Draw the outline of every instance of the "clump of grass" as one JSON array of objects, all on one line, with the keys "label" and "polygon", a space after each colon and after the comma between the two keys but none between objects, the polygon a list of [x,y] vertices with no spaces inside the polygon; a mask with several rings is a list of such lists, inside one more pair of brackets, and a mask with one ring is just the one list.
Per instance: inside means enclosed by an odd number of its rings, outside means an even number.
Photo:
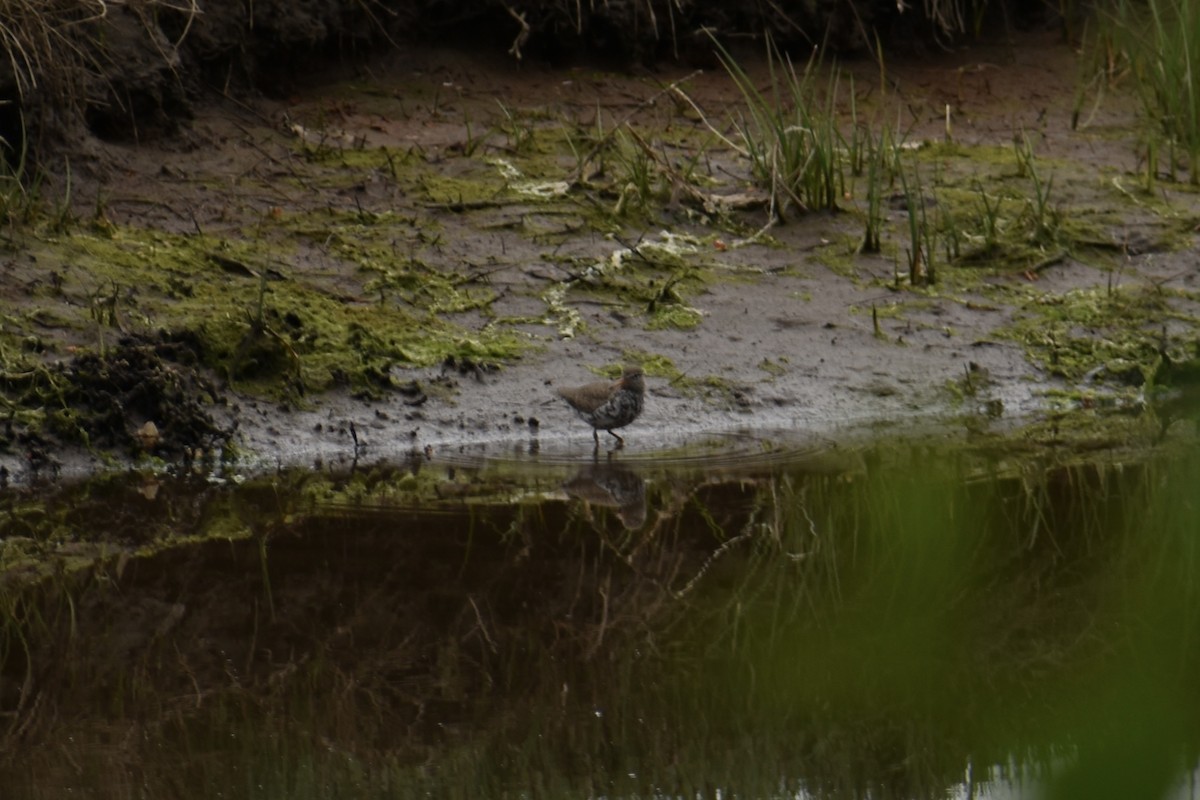
[{"label": "clump of grass", "polygon": [[876,138],[867,133],[864,138],[862,161],[866,163],[864,167],[866,181],[865,196],[866,201],[864,235],[859,251],[866,253],[878,253],[881,248],[881,234],[884,222],[883,193],[885,182],[891,184],[895,179],[895,165],[897,161],[898,145],[889,128],[884,126]]},{"label": "clump of grass", "polygon": [[823,93],[818,86],[817,76],[820,63],[816,53],[800,71],[768,40],[767,58],[770,84],[767,95],[761,92],[748,75],[726,51],[718,46],[718,57],[742,94],[748,115],[736,123],[744,154],[749,158],[754,179],[770,193],[772,205],[778,215],[791,205],[806,210],[836,210],[845,188],[843,152],[847,144],[837,125],[834,106],[838,92],[839,74],[833,69]]},{"label": "clump of grass", "polygon": [[83,76],[80,66],[95,66],[95,58],[77,43],[72,31],[82,24],[101,19],[107,12],[107,3],[102,0],[0,0],[0,48],[12,71],[12,76],[20,99],[25,100],[37,92],[45,92],[61,101],[73,102],[77,97]]},{"label": "clump of grass", "polygon": [[27,143],[23,136],[19,145],[10,149],[10,143],[0,139],[0,151],[9,150],[14,153],[11,161],[0,158],[0,224],[8,226],[23,224],[28,222],[36,205],[36,193],[29,184],[27,164]]},{"label": "clump of grass", "polygon": [[504,118],[498,122],[496,127],[505,137],[508,150],[513,153],[527,153],[532,146],[534,139],[534,132],[532,124],[519,113],[509,108],[503,102],[497,101]]},{"label": "clump of grass", "polygon": [[619,198],[614,211],[615,215],[622,216],[630,207],[649,208],[658,191],[659,177],[655,162],[648,150],[630,129],[617,129],[612,156],[616,183],[619,188]]},{"label": "clump of grass", "polygon": [[934,226],[935,232],[931,238],[931,242],[940,244],[944,254],[944,263],[951,264],[958,262],[961,257],[965,237],[963,229],[962,215],[950,209],[947,203],[938,202],[934,208]]},{"label": "clump of grass", "polygon": [[[1099,38],[1111,44],[1126,60],[1145,113],[1153,128],[1153,135],[1161,138],[1167,146],[1172,172],[1174,159],[1171,149],[1178,148],[1187,159],[1191,184],[1200,185],[1200,81],[1196,78],[1200,69],[1200,5],[1190,0],[1114,0],[1110,11],[1101,17],[1103,27]],[[1153,146],[1149,153],[1156,163],[1158,157],[1158,146]],[[1149,163],[1148,170],[1155,170],[1157,164]]]},{"label": "clump of grass", "polygon": [[927,197],[922,185],[919,164],[914,160],[911,170],[901,169],[899,173],[907,214],[909,238],[908,261],[908,281],[914,286],[930,285],[936,282],[936,276],[933,259],[935,248],[935,229],[929,222],[927,212]]},{"label": "clump of grass", "polygon": [[98,43],[94,26],[108,16],[115,5],[131,5],[149,32],[155,24],[156,14],[167,13],[183,15],[182,35],[186,35],[191,23],[200,12],[198,0],[147,0],[134,4],[118,3],[113,0],[0,0],[0,51],[8,65],[20,100],[24,101],[36,94],[46,96],[59,106],[73,109],[81,104],[86,86],[104,73],[101,62],[103,45]]},{"label": "clump of grass", "polygon": [[977,228],[982,235],[984,252],[994,252],[998,246],[1001,229],[1001,207],[1002,199],[998,196],[989,195],[980,181],[976,180],[973,186],[980,202],[976,205],[977,219]]},{"label": "clump of grass", "polygon": [[[464,118],[465,138],[463,144],[463,154],[469,158],[474,156],[481,148],[487,144],[488,136],[487,130],[481,134],[477,135],[473,130],[471,119],[469,114],[464,111]],[[394,178],[396,175],[394,168],[392,172]]]},{"label": "clump of grass", "polygon": [[1060,226],[1060,216],[1057,206],[1051,203],[1051,195],[1053,187],[1053,176],[1043,178],[1038,168],[1031,143],[1026,135],[1014,138],[1014,146],[1018,168],[1018,175],[1031,179],[1033,194],[1027,204],[1027,216],[1030,227],[1030,238],[1033,243],[1039,245],[1051,244],[1057,239]]},{"label": "clump of grass", "polygon": [[[98,81],[102,86],[107,72],[104,21],[111,13],[116,0],[0,0],[0,54],[16,96],[7,100],[16,107],[20,127],[19,140],[15,131],[9,134],[10,140],[0,139],[0,225],[27,225],[37,221],[42,210],[39,191],[44,172],[29,162],[26,138],[26,116],[34,105],[54,110],[56,116],[82,114],[85,104],[94,103]],[[144,27],[148,38],[158,41],[157,14],[183,15],[181,40],[199,11],[198,0],[146,0],[128,5]],[[72,222],[69,192],[53,211],[51,223],[59,231]],[[164,62],[170,63],[175,54],[161,51]]]}]

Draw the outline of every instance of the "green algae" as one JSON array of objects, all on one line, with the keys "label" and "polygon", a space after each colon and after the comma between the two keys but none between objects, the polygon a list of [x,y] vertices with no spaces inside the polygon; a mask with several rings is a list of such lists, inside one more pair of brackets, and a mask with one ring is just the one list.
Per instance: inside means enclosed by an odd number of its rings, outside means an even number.
[{"label": "green algae", "polygon": [[[581,224],[596,230],[619,230],[610,222],[614,214],[597,203],[581,217],[581,205],[567,197],[572,185],[564,180],[560,157],[575,146],[571,137],[539,124],[540,115],[503,109],[508,139],[520,138],[522,146],[510,146],[504,158],[456,158],[451,170],[416,161],[403,180],[436,207],[458,213],[532,203],[544,205],[551,214],[556,208]],[[485,287],[463,287],[462,276],[448,276],[428,267],[422,251],[439,243],[412,241],[425,227],[422,221],[360,212],[310,212],[294,223],[307,239],[374,274],[365,287],[382,301],[393,296],[406,303],[444,313],[475,311],[488,315],[495,294]],[[660,237],[614,253],[608,261],[581,264],[583,281],[571,281],[568,287],[551,287],[539,293],[548,310],[539,322],[554,327],[562,338],[570,338],[585,329],[581,317],[568,306],[567,293],[582,290],[600,297],[618,296],[624,302],[648,308],[648,329],[690,329],[701,323],[701,313],[687,305],[681,292],[685,284],[694,287],[704,283],[695,272],[696,253],[713,250],[716,234],[700,238],[665,233]],[[597,152],[603,155],[642,153],[628,133],[614,138],[602,137]],[[534,220],[523,226],[532,238],[561,235],[562,226],[540,225]],[[377,154],[358,150],[362,168],[381,169]],[[681,143],[687,141],[687,132],[674,132]],[[669,276],[659,281],[646,275],[663,273]],[[481,219],[477,227],[487,229],[491,223]],[[625,179],[616,176],[613,186]]]},{"label": "green algae", "polygon": [[437,176],[430,175],[423,178],[420,183],[421,188],[429,202],[455,208],[467,208],[484,205],[501,203],[512,198],[506,196],[509,188],[502,182],[498,184],[491,175],[481,178],[455,177],[443,175]]},{"label": "green algae", "polygon": [[747,389],[736,382],[724,377],[710,374],[700,375],[689,374],[680,369],[669,357],[638,349],[629,349],[622,353],[623,362],[640,365],[647,376],[665,379],[667,383],[687,396],[701,398],[707,401],[734,406],[744,404]]},{"label": "green algae", "polygon": [[1077,289],[1055,295],[1026,291],[1026,297],[1012,324],[999,330],[996,335],[1022,344],[1031,360],[1049,374],[1073,382],[1100,371],[1140,386],[1152,375],[1166,345],[1162,327],[1169,319],[1196,328],[1200,320],[1176,308],[1173,301],[1198,299],[1195,293],[1158,287],[1131,286],[1106,289]]},{"label": "green algae", "polygon": [[1134,451],[1161,436],[1161,422],[1153,412],[1144,412],[1135,405],[1123,406],[1109,397],[1073,392],[1055,395],[1063,401],[1063,409],[1023,426],[1015,435],[1008,438],[1014,448],[1026,443],[1032,447],[1053,447],[1063,460],[1085,460],[1090,452],[1101,450],[1127,449]]},{"label": "green algae", "polygon": [[785,356],[781,356],[776,359],[764,358],[757,364],[758,369],[762,370],[768,374],[772,380],[787,373],[789,366],[789,359]]},{"label": "green algae", "polygon": [[395,271],[380,267],[387,253],[359,245],[342,248],[338,255],[357,260],[363,270],[353,295],[347,295],[344,280],[337,291],[320,276],[308,276],[302,265],[288,265],[276,244],[258,248],[255,242],[170,234],[125,227],[104,238],[79,232],[42,245],[40,259],[70,263],[75,286],[94,285],[91,320],[83,314],[71,290],[55,312],[82,331],[98,329],[95,299],[111,285],[111,309],[102,326],[126,332],[191,331],[198,337],[204,362],[242,390],[261,395],[293,397],[341,386],[372,395],[387,387],[393,367],[428,367],[452,356],[496,363],[518,356],[528,344],[522,336],[488,325],[471,331],[440,318],[441,314],[485,307],[491,298],[488,289],[466,289],[459,281],[401,262]]},{"label": "green algae", "polygon": [[700,325],[703,317],[702,312],[695,308],[677,303],[659,304],[655,309],[646,325],[647,330],[662,330],[666,329],[685,330],[691,330]]}]

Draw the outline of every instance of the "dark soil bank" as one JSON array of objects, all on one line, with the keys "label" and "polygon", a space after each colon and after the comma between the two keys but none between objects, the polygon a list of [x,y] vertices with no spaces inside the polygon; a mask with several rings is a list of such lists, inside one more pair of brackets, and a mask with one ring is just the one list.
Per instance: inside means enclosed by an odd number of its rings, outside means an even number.
[{"label": "dark soil bank", "polygon": [[[257,89],[280,98],[308,85],[317,63],[360,63],[371,54],[434,42],[565,67],[584,58],[597,59],[618,68],[649,67],[674,63],[714,66],[713,41],[732,47],[767,37],[804,58],[818,43],[847,54],[867,51],[869,43],[882,43],[889,53],[925,45],[936,48],[963,38],[969,29],[960,8],[949,2],[908,6],[884,0],[837,3],[826,0],[808,4],[736,3],[725,0],[609,0],[579,4],[562,0],[530,0],[520,3],[448,3],[423,0],[281,0],[108,3],[98,0],[15,1],[6,6],[5,36],[0,43],[8,57],[0,63],[0,133],[14,155],[28,138],[35,153],[51,151],[64,140],[75,141],[85,130],[108,140],[139,141],[177,133],[196,112],[196,103],[212,93]],[[995,29],[1010,31],[1009,14],[1023,27],[1061,25],[1038,8],[1007,8],[995,3]]]}]

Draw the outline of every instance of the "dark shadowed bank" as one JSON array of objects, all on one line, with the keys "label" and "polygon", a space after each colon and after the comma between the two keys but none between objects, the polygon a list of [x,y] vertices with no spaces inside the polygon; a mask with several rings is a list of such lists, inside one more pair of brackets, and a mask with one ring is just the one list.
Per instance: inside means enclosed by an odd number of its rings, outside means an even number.
[{"label": "dark shadowed bank", "polygon": [[290,92],[324,59],[353,60],[384,48],[404,48],[413,43],[469,44],[520,58],[562,64],[583,57],[603,59],[616,67],[652,66],[665,61],[713,63],[712,42],[762,41],[768,35],[783,47],[804,54],[821,43],[841,51],[859,51],[881,45],[888,48],[939,47],[986,30],[1007,31],[1047,20],[1041,4],[947,0],[910,4],[881,0],[790,2],[733,2],[729,0],[537,0],[452,3],[435,0],[259,0],[142,0],[114,3],[103,0],[3,0],[0,4],[0,51],[0,131],[10,162],[18,153],[44,154],[88,131],[103,138],[138,140],[175,133],[196,99],[207,93],[257,89],[274,95]]}]

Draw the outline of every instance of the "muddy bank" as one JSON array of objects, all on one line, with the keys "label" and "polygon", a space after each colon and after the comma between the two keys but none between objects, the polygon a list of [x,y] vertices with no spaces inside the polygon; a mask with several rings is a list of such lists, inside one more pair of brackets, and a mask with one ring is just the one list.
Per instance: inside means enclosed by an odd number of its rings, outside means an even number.
[{"label": "muddy bank", "polygon": [[[889,90],[878,91],[877,65],[844,63],[839,104],[849,131],[857,120],[903,119],[901,158],[922,181],[928,218],[943,215],[936,282],[918,286],[909,277],[911,202],[899,181],[885,187],[882,251],[863,254],[864,178],[848,177],[837,212],[772,214],[736,141],[742,97],[724,71],[667,70],[641,77],[588,69],[564,70],[448,50],[391,56],[349,73],[327,75],[286,99],[206,102],[178,137],[137,144],[95,140],[72,160],[71,202],[8,234],[4,265],[6,386],[13,405],[3,458],[11,475],[25,475],[51,457],[75,470],[107,463],[108,454],[176,460],[234,442],[241,457],[289,462],[388,455],[477,444],[590,452],[591,434],[553,394],[554,387],[586,382],[632,360],[648,374],[648,410],[627,432],[630,450],[657,448],[701,431],[743,428],[835,432],[869,423],[956,419],[976,431],[1049,409],[1137,408],[1165,361],[1187,363],[1196,342],[1195,195],[1183,182],[1161,181],[1151,193],[1139,183],[1138,119],[1130,103],[1110,96],[1072,129],[1075,54],[1049,36],[1013,45],[978,46],[921,63],[888,65]],[[191,428],[168,391],[147,408],[120,403],[99,429],[53,391],[30,394],[17,378],[147,341],[169,379],[193,387],[204,435],[186,443],[175,435]],[[986,237],[989,207],[999,233]],[[747,64],[765,82],[766,64]],[[148,422],[160,437],[146,447]]]}]

